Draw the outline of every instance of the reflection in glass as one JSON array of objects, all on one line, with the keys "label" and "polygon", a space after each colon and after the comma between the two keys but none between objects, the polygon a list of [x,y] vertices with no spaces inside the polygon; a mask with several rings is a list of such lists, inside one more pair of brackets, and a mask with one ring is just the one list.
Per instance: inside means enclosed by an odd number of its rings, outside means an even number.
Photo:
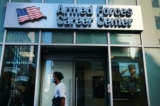
[{"label": "reflection in glass", "polygon": [[42,32],[42,43],[72,43],[73,41],[73,31],[66,31],[62,30],[64,31],[46,31]]},{"label": "reflection in glass", "polygon": [[117,33],[111,32],[110,35],[110,40],[111,44],[128,44],[132,45],[133,44],[141,44],[140,38],[140,34],[134,33],[130,34],[132,33]]},{"label": "reflection in glass", "polygon": [[159,8],[160,7],[159,0],[152,0],[152,7]]},{"label": "reflection in glass", "polygon": [[38,43],[39,36],[39,32],[38,31],[34,31],[24,30],[23,31],[17,30],[9,30],[7,31],[6,42],[21,43]]},{"label": "reflection in glass", "polygon": [[107,44],[107,32],[103,31],[77,31],[76,34],[76,43],[81,44]]},{"label": "reflection in glass", "polygon": [[5,6],[9,0],[0,0],[0,42],[4,41],[3,40],[4,32],[4,26],[5,12]]},{"label": "reflection in glass", "polygon": [[76,0],[76,3],[79,4],[106,4],[106,0]]},{"label": "reflection in glass", "polygon": [[45,60],[44,62],[43,60],[42,67],[42,79],[41,100],[40,106],[52,106],[52,100],[54,95],[55,87],[56,87],[54,83],[51,82],[51,78],[53,77],[53,72],[57,71],[62,73],[64,76],[64,80],[63,78],[62,83],[64,83],[67,89],[67,100],[68,106],[72,106],[71,100],[72,98],[72,80],[73,80],[72,76],[73,68],[72,70],[73,66],[73,65],[72,61],[59,61]]},{"label": "reflection in glass", "polygon": [[122,48],[112,47],[111,50],[111,54],[112,72],[113,90],[113,94],[114,106],[147,106],[146,88],[145,84],[144,71],[143,65],[142,52],[141,48]]},{"label": "reflection in glass", "polygon": [[73,4],[74,2],[74,0],[46,0],[43,2],[48,3],[62,3]]},{"label": "reflection in glass", "polygon": [[41,3],[43,1],[41,0],[10,0],[13,2],[26,2],[37,3]]},{"label": "reflection in glass", "polygon": [[36,74],[37,56],[37,51],[38,46],[25,46],[21,45],[23,46],[5,46],[4,57],[2,70],[0,86],[0,106],[33,106],[34,98],[35,80]]},{"label": "reflection in glass", "polygon": [[148,78],[149,90],[150,96],[151,106],[157,106],[155,105],[160,104],[160,96],[159,92],[160,88],[160,82],[159,84],[160,79],[159,75],[160,77],[160,48],[145,48],[145,54],[146,60],[147,72]]},{"label": "reflection in glass", "polygon": [[106,93],[105,86],[105,75],[104,66],[104,62],[100,60],[96,60],[80,61],[77,60],[75,63],[75,75],[76,79],[75,94],[76,96],[75,101],[77,101],[77,106],[106,106],[105,103],[105,97]]},{"label": "reflection in glass", "polygon": [[155,16],[155,19],[156,27],[159,31],[160,29],[160,16]]},{"label": "reflection in glass", "polygon": [[136,5],[136,0],[110,0],[108,1],[110,5]]}]

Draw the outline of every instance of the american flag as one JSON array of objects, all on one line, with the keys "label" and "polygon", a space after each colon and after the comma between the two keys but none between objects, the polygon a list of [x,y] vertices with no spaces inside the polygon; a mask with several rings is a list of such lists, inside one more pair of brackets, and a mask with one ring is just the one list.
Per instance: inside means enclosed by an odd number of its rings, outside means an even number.
[{"label": "american flag", "polygon": [[17,8],[19,9],[16,9],[18,17],[18,21],[19,23],[23,23],[27,21],[31,21],[42,18],[46,18],[46,16],[45,16],[40,12],[40,8],[38,8],[34,6],[30,7],[28,7],[21,9]]}]

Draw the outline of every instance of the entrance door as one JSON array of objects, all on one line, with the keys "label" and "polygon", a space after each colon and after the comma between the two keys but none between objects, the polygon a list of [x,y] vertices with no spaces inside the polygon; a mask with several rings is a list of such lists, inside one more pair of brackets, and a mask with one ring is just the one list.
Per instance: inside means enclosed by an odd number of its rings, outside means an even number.
[{"label": "entrance door", "polygon": [[73,61],[65,60],[43,60],[42,67],[42,78],[40,79],[42,79],[41,83],[42,81],[41,92],[41,96],[40,105],[43,106],[52,106],[52,99],[54,95],[55,88],[56,86],[51,81],[52,75],[53,77],[53,72],[57,71],[62,73],[64,76],[64,80],[63,78],[62,83],[64,83],[67,89],[67,98],[68,106],[73,106],[72,103],[72,84],[73,76],[72,78],[73,74],[72,76],[73,70]]},{"label": "entrance door", "polygon": [[75,57],[76,58],[71,58],[67,60],[64,59],[64,61],[62,58],[58,60],[43,60],[42,65],[42,76],[41,80],[42,80],[40,104],[42,104],[39,106],[51,106],[52,104],[52,99],[54,94],[55,86],[56,85],[51,82],[52,75],[53,77],[53,72],[57,71],[62,72],[63,76],[64,74],[64,79],[61,81],[66,85],[67,91],[67,98],[68,106],[106,106],[105,104],[106,100],[105,79],[105,66],[104,61],[98,58],[99,59],[90,58],[86,59],[88,58],[81,59],[83,58],[78,59]]},{"label": "entrance door", "polygon": [[106,106],[105,103],[105,74],[104,67],[105,65],[103,60],[91,59],[85,59],[81,60],[76,60],[75,63],[75,84],[75,90],[76,98],[75,96],[76,106]]}]

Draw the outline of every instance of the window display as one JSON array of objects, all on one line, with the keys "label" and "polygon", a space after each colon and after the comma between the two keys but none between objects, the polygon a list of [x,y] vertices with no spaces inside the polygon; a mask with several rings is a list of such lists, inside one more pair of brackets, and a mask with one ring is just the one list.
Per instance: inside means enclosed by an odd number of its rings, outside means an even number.
[{"label": "window display", "polygon": [[0,86],[0,106],[33,106],[34,98],[35,80],[36,73],[37,57],[37,52],[38,46],[26,46],[21,45],[17,46],[5,46],[4,57],[2,70]]},{"label": "window display", "polygon": [[147,106],[146,89],[144,77],[144,69],[143,65],[142,52],[141,48],[137,48],[117,47],[112,47],[111,50],[111,56],[112,70],[112,74],[113,92],[113,96],[114,106]]}]

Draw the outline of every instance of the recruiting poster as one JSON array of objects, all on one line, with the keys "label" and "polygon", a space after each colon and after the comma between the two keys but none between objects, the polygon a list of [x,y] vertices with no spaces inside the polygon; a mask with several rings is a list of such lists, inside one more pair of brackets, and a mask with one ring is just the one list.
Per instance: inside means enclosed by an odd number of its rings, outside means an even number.
[{"label": "recruiting poster", "polygon": [[119,69],[121,77],[120,86],[120,91],[123,92],[138,92],[140,91],[140,87],[139,74],[139,70],[138,63],[134,62],[120,62],[119,65]]}]

